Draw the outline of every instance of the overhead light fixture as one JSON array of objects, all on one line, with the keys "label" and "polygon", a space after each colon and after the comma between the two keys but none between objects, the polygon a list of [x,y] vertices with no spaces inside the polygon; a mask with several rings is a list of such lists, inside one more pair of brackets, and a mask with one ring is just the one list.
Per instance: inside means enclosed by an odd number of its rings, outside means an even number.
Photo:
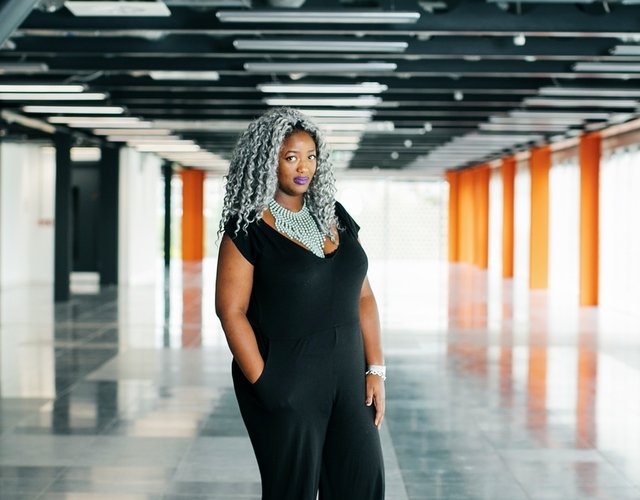
[{"label": "overhead light fixture", "polygon": [[201,147],[196,144],[162,144],[153,144],[135,145],[136,149],[142,152],[192,152],[199,151]]},{"label": "overhead light fixture", "polygon": [[336,109],[306,109],[302,112],[307,115],[316,118],[319,122],[323,118],[337,118],[335,117],[345,118],[370,119],[373,115],[375,111],[366,109],[362,110],[356,109],[352,110]]},{"label": "overhead light fixture", "polygon": [[423,126],[423,130],[427,132],[431,132],[433,130],[433,126],[432,125],[430,122],[425,122]]},{"label": "overhead light fixture", "polygon": [[0,84],[0,93],[58,93],[56,92],[65,93],[80,93],[86,91],[86,86],[82,85],[67,85],[63,84],[61,85],[53,84],[55,85],[37,84]]},{"label": "overhead light fixture", "polygon": [[636,56],[640,55],[640,45],[617,45],[609,52],[613,55],[620,56]]},{"label": "overhead light fixture", "polygon": [[454,100],[457,101],[461,101],[464,99],[464,95],[462,91],[456,90],[453,95]]},{"label": "overhead light fixture", "polygon": [[397,64],[393,63],[378,62],[352,63],[316,63],[310,62],[306,63],[298,62],[248,62],[244,64],[244,69],[250,73],[317,73],[325,74],[338,73],[354,73],[377,72],[394,72],[397,68]]},{"label": "overhead light fixture", "polygon": [[373,52],[396,53],[404,52],[408,47],[408,42],[374,41],[337,41],[301,40],[271,40],[249,39],[240,39],[233,42],[234,47],[239,50],[278,51],[309,52]]},{"label": "overhead light fixture", "polygon": [[518,33],[513,37],[513,41],[514,45],[519,46],[524,46],[526,43],[526,36],[522,33]]},{"label": "overhead light fixture", "polygon": [[357,132],[355,131],[381,133],[387,131],[394,131],[394,123],[390,121],[370,122],[362,123],[352,123],[341,121],[342,122],[324,123],[319,124],[320,128],[329,132],[338,131],[344,131]]},{"label": "overhead light fixture", "polygon": [[115,128],[100,128],[92,130],[93,135],[105,136],[114,135],[134,134],[133,137],[146,136],[166,136],[171,134],[171,130],[167,129],[159,129],[155,128],[147,129],[135,130],[134,132],[129,128],[123,128],[119,129]]},{"label": "overhead light fixture", "polygon": [[108,96],[104,93],[0,93],[0,101],[71,101],[94,101],[105,100]]},{"label": "overhead light fixture", "polygon": [[543,87],[539,89],[538,94],[542,96],[576,97],[640,97],[640,89],[633,89],[611,88],[606,89],[592,88],[558,87]]},{"label": "overhead light fixture", "polygon": [[156,135],[139,135],[131,134],[130,129],[126,135],[118,135],[114,134],[106,136],[106,139],[111,142],[116,142],[141,143],[148,143],[155,144],[161,141],[165,141],[173,143],[183,140],[179,136],[171,135],[164,135],[160,136]]},{"label": "overhead light fixture", "polygon": [[14,122],[26,127],[42,131],[46,133],[53,134],[56,132],[56,128],[48,123],[37,119],[31,118],[9,110],[2,110],[0,113],[0,117],[8,123],[12,123]]},{"label": "overhead light fixture", "polygon": [[304,106],[351,107],[371,107],[379,105],[382,101],[381,97],[367,96],[360,96],[362,97],[346,98],[266,98],[263,100],[267,105],[274,106]]},{"label": "overhead light fixture", "polygon": [[101,149],[98,147],[72,147],[70,151],[71,160],[75,162],[95,162],[100,161],[101,157]]},{"label": "overhead light fixture", "polygon": [[112,115],[124,113],[125,109],[119,106],[49,106],[29,105],[22,108],[24,112],[31,113],[35,113],[52,114],[56,113],[65,114],[99,114]]},{"label": "overhead light fixture", "polygon": [[593,107],[616,108],[634,108],[638,105],[638,101],[629,99],[591,99],[587,98],[581,99],[574,99],[564,98],[556,99],[544,97],[533,97],[529,98],[525,98],[523,103],[528,106],[561,107],[573,107],[584,108]]},{"label": "overhead light fixture", "polygon": [[264,93],[286,93],[302,94],[306,93],[311,94],[374,94],[381,93],[387,90],[389,86],[375,82],[364,82],[359,84],[347,85],[329,84],[325,85],[321,84],[293,84],[289,85],[283,84],[261,84],[257,85],[257,89]]},{"label": "overhead light fixture", "polygon": [[193,80],[198,81],[202,80],[207,81],[219,81],[219,73],[215,71],[149,71],[148,74],[153,80]]},{"label": "overhead light fixture", "polygon": [[250,122],[247,120],[168,120],[153,120],[153,126],[157,128],[163,128],[170,129],[174,131],[211,131],[234,132],[240,132],[246,130]]},{"label": "overhead light fixture", "polygon": [[573,69],[576,71],[591,72],[589,71],[598,72],[627,72],[631,73],[640,72],[640,64],[636,63],[600,62],[579,62],[574,64]]},{"label": "overhead light fixture", "polygon": [[167,17],[171,16],[171,12],[165,4],[161,1],[86,1],[66,0],[65,5],[76,17]]},{"label": "overhead light fixture", "polygon": [[49,69],[48,65],[43,63],[15,62],[0,62],[0,75],[11,74],[30,74],[47,72]]},{"label": "overhead light fixture", "polygon": [[564,117],[555,118],[543,117],[538,117],[520,118],[509,116],[489,116],[489,123],[502,124],[507,124],[524,125],[528,124],[543,125],[575,125],[583,123],[585,120],[584,118]]},{"label": "overhead light fixture", "polygon": [[216,16],[220,22],[245,23],[264,23],[327,24],[407,24],[416,23],[420,17],[420,12],[376,11],[311,11],[289,10],[248,10],[226,11],[216,11]]},{"label": "overhead light fixture", "polygon": [[71,127],[80,128],[101,129],[112,128],[131,129],[152,128],[152,123],[147,121],[143,121],[138,118],[130,117],[116,117],[94,116],[57,116],[47,118],[48,123],[63,124]]},{"label": "overhead light fixture", "polygon": [[610,113],[600,112],[591,112],[569,111],[531,111],[516,110],[508,112],[511,117],[525,118],[580,118],[584,120],[593,119],[607,119],[610,117]]},{"label": "overhead light fixture", "polygon": [[537,124],[520,124],[510,123],[506,124],[492,123],[479,123],[479,129],[485,131],[503,131],[526,132],[528,131],[543,132],[547,131],[552,132],[558,132],[563,131],[568,127],[565,125]]}]

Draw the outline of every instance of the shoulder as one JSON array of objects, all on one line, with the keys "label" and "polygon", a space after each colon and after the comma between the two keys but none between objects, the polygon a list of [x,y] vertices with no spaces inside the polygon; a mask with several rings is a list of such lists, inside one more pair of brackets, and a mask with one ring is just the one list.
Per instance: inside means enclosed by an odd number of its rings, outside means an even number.
[{"label": "shoulder", "polygon": [[357,236],[360,229],[360,227],[356,222],[351,216],[342,204],[336,200],[335,205],[335,213],[338,220],[343,226]]},{"label": "shoulder", "polygon": [[242,220],[236,215],[231,215],[224,225],[224,232],[234,243],[237,248],[250,263],[254,264],[259,252],[259,246],[256,240],[256,228],[258,221],[251,222],[245,226]]}]

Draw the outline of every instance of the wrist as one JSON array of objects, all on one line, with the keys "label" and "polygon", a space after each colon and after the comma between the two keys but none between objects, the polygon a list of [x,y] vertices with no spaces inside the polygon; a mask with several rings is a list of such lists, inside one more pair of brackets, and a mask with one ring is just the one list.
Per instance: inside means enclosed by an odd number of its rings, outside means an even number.
[{"label": "wrist", "polygon": [[371,364],[367,366],[367,371],[366,369],[365,375],[375,375],[381,378],[382,378],[383,381],[386,380],[386,367],[385,365],[377,364]]}]

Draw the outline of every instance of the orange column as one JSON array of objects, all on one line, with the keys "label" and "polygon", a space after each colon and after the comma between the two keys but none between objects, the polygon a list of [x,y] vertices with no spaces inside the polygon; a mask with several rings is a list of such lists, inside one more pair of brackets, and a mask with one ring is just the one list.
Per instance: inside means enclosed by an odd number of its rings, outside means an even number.
[{"label": "orange column", "polygon": [[488,165],[482,165],[473,169],[474,181],[474,213],[475,217],[474,226],[474,262],[479,268],[486,269],[488,266],[488,249],[489,227],[489,193],[490,171]]},{"label": "orange column", "polygon": [[204,216],[203,212],[204,206],[204,171],[192,169],[182,171],[183,192],[182,235],[182,259],[185,261],[199,261],[203,259],[204,249]]},{"label": "orange column", "polygon": [[598,304],[599,242],[599,174],[601,150],[601,142],[599,134],[594,133],[581,136],[579,148],[580,176],[580,305],[587,306],[593,306]]},{"label": "orange column", "polygon": [[474,224],[475,220],[474,213],[474,176],[472,169],[467,169],[460,172],[459,177],[459,195],[458,229],[459,261],[474,264],[475,236]]},{"label": "orange column", "polygon": [[512,278],[514,273],[514,211],[515,189],[515,179],[516,161],[514,157],[503,159],[501,170],[503,189],[503,216],[502,239],[502,274],[503,278]]},{"label": "orange column", "polygon": [[530,289],[545,289],[548,285],[549,207],[549,172],[551,164],[551,151],[549,146],[531,149],[530,165],[531,179],[531,225],[530,248]]},{"label": "orange column", "polygon": [[449,203],[448,226],[448,258],[450,262],[459,262],[459,231],[458,227],[459,223],[459,198],[458,194],[459,188],[459,173],[454,171],[448,171],[446,175],[449,185]]}]

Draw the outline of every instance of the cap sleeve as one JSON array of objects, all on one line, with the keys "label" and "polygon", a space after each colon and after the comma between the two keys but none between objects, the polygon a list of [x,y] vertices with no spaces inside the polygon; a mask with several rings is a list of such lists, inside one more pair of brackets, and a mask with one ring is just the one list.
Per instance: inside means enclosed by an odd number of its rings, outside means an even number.
[{"label": "cap sleeve", "polygon": [[335,208],[336,214],[340,221],[348,231],[349,230],[357,239],[360,227],[355,221],[348,213],[341,203],[336,201]]},{"label": "cap sleeve", "polygon": [[237,248],[247,261],[253,265],[255,264],[257,253],[254,234],[253,233],[253,228],[250,224],[246,232],[242,228],[236,233],[238,218],[237,216],[232,216],[225,225],[224,232],[233,242]]}]

